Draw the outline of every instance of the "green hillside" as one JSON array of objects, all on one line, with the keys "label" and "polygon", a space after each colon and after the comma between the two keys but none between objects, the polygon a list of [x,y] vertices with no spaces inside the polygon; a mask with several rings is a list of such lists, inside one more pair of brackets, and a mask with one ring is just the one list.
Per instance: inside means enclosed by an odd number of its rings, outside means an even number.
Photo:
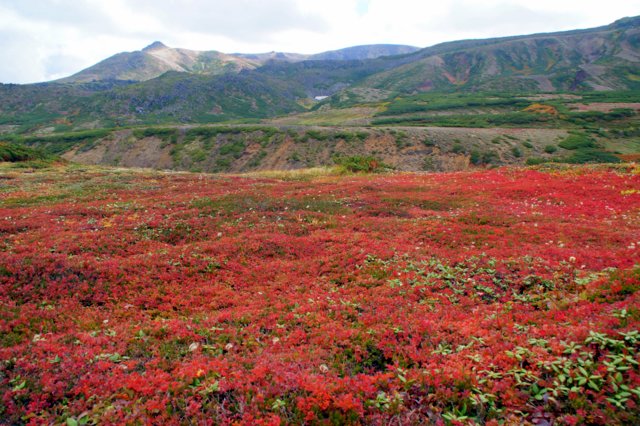
[{"label": "green hillside", "polygon": [[[217,52],[199,52],[169,48],[157,42],[141,51],[116,55],[68,79],[55,82],[30,85],[0,85],[0,131],[7,133],[54,132],[137,125],[204,123],[273,119],[303,112],[324,113],[328,110],[365,107],[374,112],[382,109],[388,115],[396,115],[400,105],[408,111],[427,113],[423,106],[431,95],[473,93],[489,99],[494,92],[519,97],[540,93],[582,93],[640,90],[640,17],[623,19],[605,27],[556,33],[492,39],[450,42],[413,52],[411,47],[385,45],[363,46],[312,56],[282,54],[284,60],[274,60],[281,54],[247,55],[228,55]],[[541,120],[539,115],[525,114],[520,110],[529,106],[520,101],[522,109],[511,108],[516,115],[508,119],[506,124],[526,125]],[[412,121],[405,117],[399,121],[381,121],[387,124],[405,123],[438,126],[442,119],[420,117]],[[506,122],[489,117],[483,120],[463,121],[478,126],[502,126]],[[371,124],[372,113],[360,119],[360,124]],[[500,109],[498,105],[486,105],[491,115]],[[399,55],[361,59],[388,53],[404,53]],[[330,97],[320,102],[314,101],[315,97]]]},{"label": "green hillside", "polygon": [[432,91],[526,91],[537,92],[636,89],[640,88],[640,18],[629,18],[605,27],[588,30],[497,39],[451,42],[425,49],[413,55],[415,59],[406,64],[374,75],[360,82],[358,86],[374,88],[406,93]]}]

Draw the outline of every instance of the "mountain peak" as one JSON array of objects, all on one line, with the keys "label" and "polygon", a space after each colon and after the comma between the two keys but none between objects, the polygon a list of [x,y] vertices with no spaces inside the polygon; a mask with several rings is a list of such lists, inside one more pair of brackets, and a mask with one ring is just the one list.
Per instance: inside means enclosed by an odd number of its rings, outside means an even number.
[{"label": "mountain peak", "polygon": [[141,50],[146,52],[156,50],[164,49],[168,48],[166,45],[159,41],[154,41],[154,42],[143,49]]},{"label": "mountain peak", "polygon": [[612,25],[613,27],[618,28],[625,28],[629,27],[640,26],[640,16],[636,16],[632,17],[626,17],[615,21]]}]

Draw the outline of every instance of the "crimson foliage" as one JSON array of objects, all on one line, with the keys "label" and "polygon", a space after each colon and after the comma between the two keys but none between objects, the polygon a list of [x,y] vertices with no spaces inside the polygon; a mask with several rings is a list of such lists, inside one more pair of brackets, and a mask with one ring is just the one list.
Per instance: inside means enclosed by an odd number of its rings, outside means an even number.
[{"label": "crimson foliage", "polygon": [[620,165],[612,170],[585,167],[549,172],[505,169],[432,175],[328,176],[305,182],[233,177],[56,168],[32,173],[3,173],[0,201],[0,421],[8,424],[179,423],[226,424],[381,424],[529,422],[571,424],[640,423],[639,320],[640,175],[636,169]]}]

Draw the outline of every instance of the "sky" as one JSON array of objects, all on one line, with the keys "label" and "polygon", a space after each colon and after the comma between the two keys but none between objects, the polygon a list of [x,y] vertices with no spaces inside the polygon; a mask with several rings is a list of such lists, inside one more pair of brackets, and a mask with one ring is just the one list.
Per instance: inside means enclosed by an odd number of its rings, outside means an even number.
[{"label": "sky", "polygon": [[640,15],[640,0],[299,0],[0,0],[0,83],[28,83],[52,80],[70,75],[119,52],[139,50],[157,40],[169,46],[198,50],[214,50],[230,53],[254,53],[274,51],[304,53],[316,53],[357,45],[383,43],[402,44],[424,47],[447,41],[557,31],[605,25],[623,17]]}]

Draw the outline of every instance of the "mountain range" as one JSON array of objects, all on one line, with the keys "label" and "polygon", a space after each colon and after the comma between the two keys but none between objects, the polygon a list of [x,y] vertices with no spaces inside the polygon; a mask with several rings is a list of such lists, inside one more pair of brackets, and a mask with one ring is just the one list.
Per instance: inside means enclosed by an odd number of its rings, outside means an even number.
[{"label": "mountain range", "polygon": [[373,59],[378,57],[396,55],[416,52],[421,49],[412,46],[396,45],[377,45],[357,46],[339,50],[310,55],[293,53],[271,52],[259,54],[228,54],[216,51],[197,51],[185,49],[168,47],[157,40],[140,51],[119,53],[71,76],[60,80],[60,82],[73,83],[107,80],[118,80],[145,81],[158,77],[168,71],[173,71],[204,75],[215,75],[227,73],[237,73],[243,70],[252,70],[263,66],[266,62],[274,60],[278,61],[295,62],[310,60],[350,60]]},{"label": "mountain range", "polygon": [[[513,37],[449,42],[422,49],[405,46],[382,45],[362,46],[313,55],[271,52],[263,54],[228,54],[215,51],[202,52],[170,48],[157,41],[141,51],[118,54],[72,76],[58,81],[27,85],[0,85],[0,126],[13,132],[30,132],[50,125],[57,131],[127,125],[163,123],[204,123],[234,120],[257,120],[321,108],[339,108],[375,103],[379,105],[399,97],[423,93],[481,92],[526,93],[604,91],[640,89],[640,17],[630,17],[599,28]],[[317,104],[315,97],[330,97]]]}]

